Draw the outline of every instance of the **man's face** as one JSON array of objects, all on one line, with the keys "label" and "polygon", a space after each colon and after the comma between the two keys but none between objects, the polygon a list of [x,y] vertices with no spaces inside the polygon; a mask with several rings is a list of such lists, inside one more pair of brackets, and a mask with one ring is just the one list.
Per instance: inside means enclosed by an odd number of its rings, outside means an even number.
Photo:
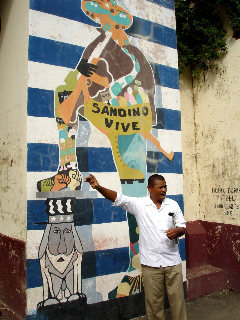
[{"label": "man's face", "polygon": [[74,239],[72,229],[72,224],[70,223],[61,223],[57,224],[52,224],[50,229],[48,247],[51,254],[57,256],[55,255],[63,254],[66,256],[70,255],[73,250],[74,244]]},{"label": "man's face", "polygon": [[150,186],[150,185],[147,187],[150,194],[150,198],[151,198],[153,202],[157,202],[162,203],[162,202],[165,198],[167,189],[166,181],[164,180],[155,180],[155,183],[153,187]]}]

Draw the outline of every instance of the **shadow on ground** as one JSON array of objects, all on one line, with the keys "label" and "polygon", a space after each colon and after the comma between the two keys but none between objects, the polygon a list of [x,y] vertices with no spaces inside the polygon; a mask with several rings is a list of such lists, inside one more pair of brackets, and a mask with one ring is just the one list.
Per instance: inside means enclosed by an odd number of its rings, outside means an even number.
[{"label": "shadow on ground", "polygon": [[[188,320],[240,320],[240,293],[236,293],[232,291],[226,290],[221,290],[202,297],[194,300],[189,301],[186,303],[187,313]],[[172,320],[171,314],[170,310],[166,310],[166,320]],[[134,319],[135,320],[147,320],[146,316]]]}]

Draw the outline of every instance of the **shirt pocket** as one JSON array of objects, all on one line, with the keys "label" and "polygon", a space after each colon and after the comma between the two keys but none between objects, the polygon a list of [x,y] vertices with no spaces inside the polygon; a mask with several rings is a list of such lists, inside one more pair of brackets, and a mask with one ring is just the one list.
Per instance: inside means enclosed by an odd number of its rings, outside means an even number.
[{"label": "shirt pocket", "polygon": [[169,229],[173,228],[173,217],[168,215],[166,221],[166,225],[167,229]]},{"label": "shirt pocket", "polygon": [[142,220],[139,221],[141,225],[145,228],[149,228],[151,229],[155,227],[156,222],[154,218],[154,217],[150,216],[152,215],[148,213],[147,210],[145,210],[140,219]]}]

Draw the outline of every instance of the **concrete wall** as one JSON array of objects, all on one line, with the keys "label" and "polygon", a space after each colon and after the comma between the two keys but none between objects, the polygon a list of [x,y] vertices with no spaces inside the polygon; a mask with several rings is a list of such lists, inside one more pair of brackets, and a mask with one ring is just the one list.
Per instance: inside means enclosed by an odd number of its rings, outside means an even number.
[{"label": "concrete wall", "polygon": [[[182,141],[183,147],[185,215],[188,220],[196,220],[198,219],[217,222],[235,224],[239,225],[240,220],[239,191],[239,150],[240,146],[238,133],[238,123],[239,115],[238,108],[239,94],[238,89],[239,77],[238,70],[240,62],[239,53],[238,55],[240,42],[228,36],[228,42],[229,48],[228,52],[217,64],[217,68],[208,71],[192,83],[191,77],[187,74],[180,77],[181,106],[182,114]],[[195,204],[199,202],[199,209]]]},{"label": "concrete wall", "polygon": [[206,75],[205,80],[202,78],[194,88],[195,110],[195,117],[197,137],[196,145],[197,163],[200,187],[199,192],[199,199],[200,205],[199,218],[203,220],[235,224],[240,225],[240,213],[239,172],[239,162],[240,140],[238,133],[239,107],[239,96],[240,94],[238,89],[239,77],[238,69],[240,65],[240,58],[239,56],[240,40],[229,40],[229,50],[227,55],[223,57],[218,65],[218,70],[214,70]]},{"label": "concrete wall", "polygon": [[182,155],[183,159],[183,191],[184,197],[185,219],[191,221],[199,219],[199,180],[197,168],[196,141],[196,130],[195,115],[195,111],[192,82],[191,74],[189,70],[180,76],[180,94],[181,116],[182,140],[182,147],[183,151]]},{"label": "concrete wall", "polygon": [[1,217],[0,232],[6,235],[17,238],[22,240],[26,240],[26,151],[27,129],[26,131],[27,119],[27,60],[28,54],[26,49],[28,45],[28,1],[25,0],[20,2],[12,1],[1,1],[1,25],[0,48],[0,64],[1,74],[0,83],[1,93],[0,98],[1,114],[0,139],[1,153],[0,162],[1,178],[0,207]]},{"label": "concrete wall", "polygon": [[[184,194],[185,216],[188,221],[201,220],[206,240],[201,247],[197,241],[197,234],[191,233],[188,241],[189,245],[198,249],[193,252],[192,259],[199,257],[204,253],[207,263],[223,269],[225,274],[225,285],[240,292],[239,280],[240,234],[240,210],[239,159],[240,143],[238,122],[240,117],[239,108],[239,76],[240,58],[239,53],[240,41],[232,38],[229,26],[226,21],[225,27],[228,31],[227,39],[228,47],[228,53],[217,62],[216,68],[211,69],[193,82],[189,74],[180,77],[180,84],[182,119],[183,172],[184,182]],[[187,256],[187,265],[191,265],[193,261],[189,261]]]},{"label": "concrete wall", "polygon": [[0,68],[1,72],[0,83],[0,106],[1,110],[0,127],[0,146],[1,150],[0,163],[1,182],[0,187],[0,289],[0,318],[5,319],[21,319],[25,316],[26,300],[26,272],[25,267],[26,259],[25,252],[27,209],[27,169],[26,167],[27,155],[27,67],[28,53],[26,49],[28,46],[28,23],[29,9],[28,0],[18,1],[0,1],[1,34],[0,35]]}]

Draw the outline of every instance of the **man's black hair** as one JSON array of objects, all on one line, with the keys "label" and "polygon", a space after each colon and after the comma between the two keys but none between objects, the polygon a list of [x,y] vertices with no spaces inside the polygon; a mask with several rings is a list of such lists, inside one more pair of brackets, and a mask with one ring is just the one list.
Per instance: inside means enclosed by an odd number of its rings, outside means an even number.
[{"label": "man's black hair", "polygon": [[154,186],[156,181],[158,180],[159,181],[165,181],[165,179],[162,175],[156,174],[154,174],[150,176],[148,180],[148,185],[152,187]]}]

